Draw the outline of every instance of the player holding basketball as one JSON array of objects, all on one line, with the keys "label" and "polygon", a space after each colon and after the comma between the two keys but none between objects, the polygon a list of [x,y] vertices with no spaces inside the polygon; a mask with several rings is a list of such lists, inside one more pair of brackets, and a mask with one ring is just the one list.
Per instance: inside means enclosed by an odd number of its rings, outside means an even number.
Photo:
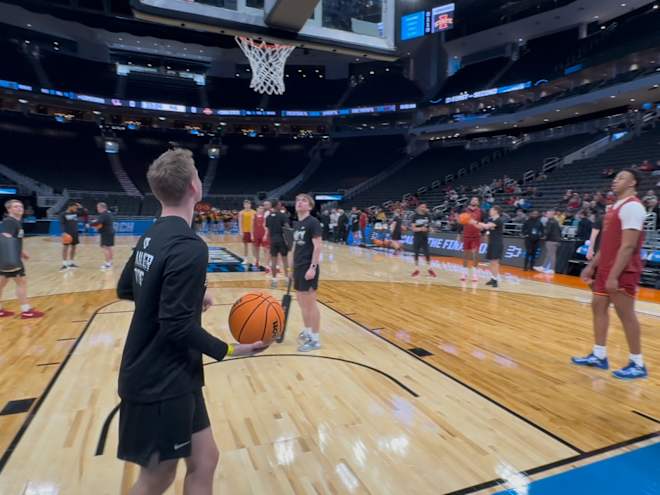
[{"label": "player holding basketball", "polygon": [[254,217],[252,231],[252,235],[253,253],[254,253],[256,269],[258,270],[260,265],[260,255],[262,247],[265,248],[265,210],[263,206],[258,206],[257,211]]},{"label": "player holding basketball", "polygon": [[97,204],[97,211],[99,215],[95,222],[95,227],[97,228],[100,235],[100,245],[104,254],[105,262],[101,267],[101,270],[108,270],[112,269],[114,239],[115,235],[113,219],[112,215],[109,211],[106,203],[102,202]]},{"label": "player holding basketball", "polygon": [[[480,208],[478,197],[472,197],[465,212],[472,216],[472,221],[464,226],[462,235],[463,251],[464,255],[463,260],[463,272],[461,277],[461,281],[468,280],[469,272],[473,270],[472,277],[472,282],[478,282],[478,278],[476,270],[479,262],[479,252],[481,241],[481,231],[478,226],[482,219],[482,212]],[[468,266],[471,259],[472,267]]]},{"label": "player holding basketball", "polygon": [[437,275],[431,267],[431,260],[429,251],[428,242],[431,223],[431,219],[426,203],[421,203],[417,208],[415,213],[412,218],[413,243],[413,247],[415,262],[415,269],[411,276],[416,277],[420,274],[419,265],[419,255],[421,251],[424,254],[428,268],[428,274],[433,277]]},{"label": "player holding basketball", "polygon": [[615,176],[611,187],[617,198],[616,203],[607,211],[603,224],[599,250],[582,272],[581,277],[593,287],[592,307],[595,342],[592,353],[585,357],[572,357],[573,364],[604,369],[609,369],[606,344],[609,322],[609,304],[613,304],[624,329],[630,352],[630,360],[628,365],[621,369],[613,372],[613,376],[620,379],[634,379],[647,377],[647,371],[641,354],[641,330],[634,308],[634,304],[642,270],[641,248],[643,241],[643,226],[646,215],[645,209],[636,195],[636,188],[639,184],[639,177],[636,171],[629,169],[624,169]]},{"label": "player holding basketball", "polygon": [[76,247],[79,243],[78,225],[80,205],[76,202],[72,202],[68,206],[66,210],[61,213],[59,217],[62,233],[62,241],[63,245],[62,254],[63,263],[60,272],[72,268],[79,268],[74,262],[76,251]]},{"label": "player holding basketball", "polygon": [[[22,260],[29,260],[29,255],[23,249],[23,245],[24,231],[22,225],[22,219],[24,212],[24,206],[21,201],[15,199],[5,202],[5,208],[8,214],[0,224],[0,235],[11,237],[18,239]],[[4,289],[8,283],[10,278],[13,278],[16,285],[16,295],[20,303],[21,319],[27,319],[43,317],[44,313],[36,310],[30,306],[27,296],[27,280],[24,266],[21,260],[20,269],[12,272],[0,272],[0,301]],[[0,318],[14,316],[13,312],[3,309],[1,302],[0,304]]]},{"label": "player holding basketball", "polygon": [[478,228],[489,231],[488,240],[488,248],[486,257],[489,261],[491,273],[491,280],[485,284],[494,288],[498,288],[500,261],[503,255],[504,249],[503,233],[504,223],[501,217],[502,209],[500,206],[493,206],[489,212],[489,222],[478,224]]},{"label": "player holding basketball", "polygon": [[244,263],[248,264],[249,246],[252,241],[252,232],[254,216],[256,212],[252,208],[251,200],[245,200],[243,203],[243,210],[240,211],[238,215],[239,231],[241,236],[244,249]]},{"label": "player holding basketball", "polygon": [[322,246],[322,230],[320,222],[310,214],[314,207],[314,201],[309,195],[301,194],[296,197],[296,211],[298,219],[294,226],[293,238],[294,250],[293,257],[294,261],[293,276],[294,287],[303,318],[304,327],[298,338],[299,352],[307,352],[320,349],[320,312],[317,302],[317,292],[320,272],[319,263]]},{"label": "player holding basketball", "polygon": [[190,150],[174,149],[166,152],[150,165],[147,178],[152,191],[162,205],[162,215],[139,240],[119,280],[117,292],[120,298],[135,301],[135,310],[125,342],[119,374],[120,412],[118,458],[141,465],[139,476],[129,495],[163,494],[174,481],[178,459],[185,458],[187,470],[183,488],[184,493],[210,495],[213,491],[213,477],[219,455],[211,429],[202,391],[204,384],[202,353],[220,361],[228,356],[246,355],[263,351],[267,346],[262,343],[229,345],[208,333],[201,327],[201,315],[213,302],[205,293],[208,247],[191,229],[194,207],[202,196],[202,186]]}]

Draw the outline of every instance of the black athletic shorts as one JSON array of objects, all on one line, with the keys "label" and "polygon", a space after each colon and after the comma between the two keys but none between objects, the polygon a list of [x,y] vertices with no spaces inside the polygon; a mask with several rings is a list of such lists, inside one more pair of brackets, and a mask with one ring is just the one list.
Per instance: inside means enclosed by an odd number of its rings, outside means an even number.
[{"label": "black athletic shorts", "polygon": [[306,292],[310,290],[310,289],[317,290],[319,283],[320,269],[318,266],[316,269],[316,275],[314,279],[310,280],[305,280],[305,275],[310,266],[306,266],[304,267],[294,267],[293,277],[294,285],[294,289],[297,291]]},{"label": "black athletic shorts", "polygon": [[487,248],[486,259],[489,260],[498,260],[502,259],[503,255],[503,243],[499,242],[494,243],[489,243]]},{"label": "black athletic shorts", "polygon": [[21,261],[21,266],[20,270],[18,270],[10,272],[0,272],[0,276],[8,278],[13,278],[24,277],[26,276],[25,267],[23,263]]},{"label": "black athletic shorts", "polygon": [[122,400],[119,412],[119,431],[118,458],[130,462],[146,467],[154,454],[158,452],[160,461],[190,457],[192,435],[209,427],[210,423],[202,391],[200,390],[190,394],[158,402],[144,404]]},{"label": "black athletic shorts", "polygon": [[76,231],[75,233],[67,232],[72,238],[73,239],[71,243],[67,245],[71,245],[74,246],[80,244],[79,235],[80,234]]},{"label": "black athletic shorts", "polygon": [[284,239],[271,239],[270,248],[270,255],[273,256],[281,255],[283,256],[287,256],[289,251]]},{"label": "black athletic shorts", "polygon": [[114,245],[115,234],[113,233],[109,233],[111,234],[101,234],[100,237],[100,246],[103,247],[113,247]]}]

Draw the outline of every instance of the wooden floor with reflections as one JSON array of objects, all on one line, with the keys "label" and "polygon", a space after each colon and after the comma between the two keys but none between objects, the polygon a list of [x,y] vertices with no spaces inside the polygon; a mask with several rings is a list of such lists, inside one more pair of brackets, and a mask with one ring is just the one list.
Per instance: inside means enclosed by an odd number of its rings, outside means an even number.
[{"label": "wooden floor with reflections", "polygon": [[[364,249],[327,244],[324,250],[320,299],[322,303],[322,350],[304,355],[296,353],[295,336],[302,323],[297,305],[293,304],[287,340],[257,357],[207,363],[205,396],[221,455],[215,492],[225,494],[442,494],[493,493],[505,487],[504,473],[522,471],[532,478],[539,478],[660,440],[660,306],[657,292],[648,291],[637,305],[643,330],[643,350],[651,376],[646,380],[629,383],[615,381],[609,373],[570,366],[570,355],[586,353],[592,344],[589,294],[574,278],[523,273],[509,268],[500,289],[487,289],[485,270],[479,283],[460,284],[455,260],[437,260],[438,278],[410,279],[411,260]],[[101,256],[96,239],[84,238],[79,257],[80,269],[59,273],[59,245],[54,238],[27,239],[29,290],[33,304],[48,314],[41,320],[1,319],[0,326],[0,409],[13,400],[18,409],[0,414],[0,495],[126,494],[137,474],[137,467],[117,461],[116,379],[122,347],[132,313],[132,303],[117,301],[113,287],[135,239],[124,237],[118,240],[115,271],[100,272]],[[262,273],[212,273],[208,280],[216,303],[204,316],[205,327],[228,341],[227,315],[233,301],[248,289],[270,290]],[[627,350],[620,326],[613,317],[609,348],[612,366],[625,365]],[[210,236],[208,242],[243,254],[235,238]],[[16,310],[12,283],[3,294],[6,308]],[[182,469],[170,494],[182,494]],[[270,291],[280,298],[283,290]]]}]

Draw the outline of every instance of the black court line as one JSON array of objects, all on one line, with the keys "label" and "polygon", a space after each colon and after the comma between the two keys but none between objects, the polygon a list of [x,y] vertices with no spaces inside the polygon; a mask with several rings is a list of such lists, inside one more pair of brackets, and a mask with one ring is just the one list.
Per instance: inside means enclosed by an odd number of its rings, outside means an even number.
[{"label": "black court line", "polygon": [[583,450],[557,435],[492,398],[444,370],[435,366],[431,363],[412,353],[403,347],[376,332],[371,331],[370,329],[348,315],[343,313],[320,301],[319,302],[329,309],[344,317],[369,333],[386,342],[446,377],[471,391],[510,414],[538,430],[571,449],[580,454],[584,454]]},{"label": "black court line", "polygon": [[0,474],[1,474],[12,454],[45,400],[74,352],[100,310],[117,302],[116,299],[96,309],[76,340],[67,353],[61,364],[52,377],[41,396],[37,400],[31,411],[27,416],[25,420],[5,451],[0,458]]},{"label": "black court line", "polygon": [[[262,355],[238,357],[220,361],[215,361],[204,363],[204,366],[227,363],[241,360],[250,359],[281,357],[311,358],[322,359],[337,361],[365,368],[375,372],[385,377],[403,389],[417,399],[419,396],[415,391],[405,385],[397,379],[382,370],[357,362],[340,358],[328,356],[309,355],[301,354],[269,354],[267,355]],[[109,414],[106,419],[102,428],[95,453],[95,456],[103,455],[108,433],[111,423],[119,408],[118,404]]]},{"label": "black court line", "polygon": [[39,367],[45,366],[49,366],[58,365],[61,363],[59,362],[53,362],[49,363],[42,363],[35,365]]},{"label": "black court line", "polygon": [[269,354],[263,355],[243,356],[220,361],[215,361],[204,364],[206,366],[216,364],[228,363],[239,360],[278,357],[286,357],[309,358],[323,359],[337,361],[361,367],[375,372],[385,377],[403,389],[415,398],[420,397],[417,393],[397,379],[386,372],[374,367],[354,361],[336,357],[305,354]]},{"label": "black court line", "polygon": [[[658,437],[660,437],[660,432],[655,432],[637,437],[588,452],[556,461],[521,472],[524,476],[532,476],[553,469],[584,460],[629,446]],[[490,488],[501,486],[506,489],[504,485],[506,481],[502,479],[496,479],[447,493],[443,495],[466,495]]]},{"label": "black court line", "polygon": [[70,338],[66,338],[56,339],[57,342],[67,341],[76,340],[75,336]]},{"label": "black court line", "polygon": [[642,417],[649,420],[654,422],[660,424],[660,420],[651,416],[635,410],[632,410],[633,413]]},{"label": "black court line", "polygon": [[103,455],[107,438],[108,432],[112,421],[117,412],[119,411],[120,405],[116,405],[110,413],[104,422],[102,428],[97,446],[95,453],[95,456]]}]

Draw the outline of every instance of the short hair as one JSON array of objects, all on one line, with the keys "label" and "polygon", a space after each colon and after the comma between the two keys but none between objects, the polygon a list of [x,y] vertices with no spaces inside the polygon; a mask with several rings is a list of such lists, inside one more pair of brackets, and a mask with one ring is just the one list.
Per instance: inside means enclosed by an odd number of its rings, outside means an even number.
[{"label": "short hair", "polygon": [[501,206],[497,205],[495,205],[490,208],[495,209],[493,210],[497,211],[498,215],[502,215],[503,210],[502,210]]},{"label": "short hair", "polygon": [[315,205],[315,201],[314,200],[310,195],[306,194],[302,193],[304,194],[298,194],[296,197],[296,201],[300,198],[304,198],[308,203],[309,204],[311,209],[314,209]]},{"label": "short hair", "polygon": [[159,201],[165,205],[175,206],[181,204],[185,196],[192,179],[195,170],[193,156],[190,150],[182,148],[175,148],[167,151],[162,154],[151,164],[147,173],[147,180],[153,193]]},{"label": "short hair", "polygon": [[97,207],[101,207],[106,209],[108,208],[106,203],[104,202],[99,202],[98,204],[97,202]]},{"label": "short hair", "polygon": [[620,171],[621,172],[626,172],[630,173],[633,177],[635,181],[635,186],[636,188],[640,185],[641,181],[641,177],[638,171],[634,169],[630,168],[625,168]]},{"label": "short hair", "polygon": [[9,211],[13,204],[18,203],[19,203],[22,205],[23,205],[22,201],[21,201],[17,199],[11,199],[7,201],[6,201],[4,205],[6,210]]},{"label": "short hair", "polygon": [[252,204],[252,201],[249,199],[244,199],[243,204],[247,203]]}]

